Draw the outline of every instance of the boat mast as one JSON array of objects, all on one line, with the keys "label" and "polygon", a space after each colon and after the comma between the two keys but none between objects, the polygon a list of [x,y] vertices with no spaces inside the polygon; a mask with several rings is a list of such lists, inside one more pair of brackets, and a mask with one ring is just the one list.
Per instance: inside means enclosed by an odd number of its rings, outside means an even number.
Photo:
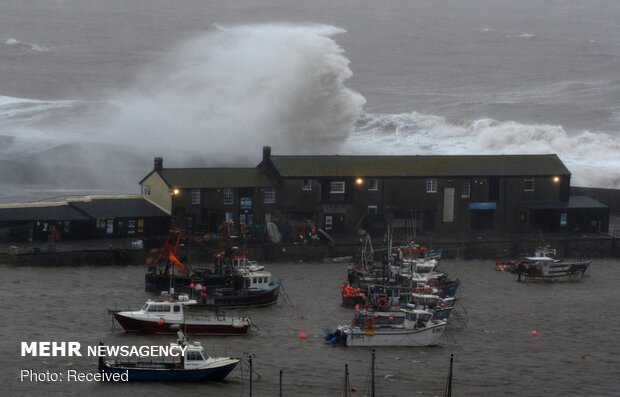
[{"label": "boat mast", "polygon": [[344,388],[343,395],[344,397],[348,397],[352,394],[350,392],[349,373],[348,368],[348,364],[345,364],[345,369]]},{"label": "boat mast", "polygon": [[253,372],[252,357],[254,355],[250,355],[249,360],[249,396],[252,397],[252,376]]},{"label": "boat mast", "polygon": [[372,352],[371,371],[371,392],[370,397],[375,397],[375,349],[373,349]]}]

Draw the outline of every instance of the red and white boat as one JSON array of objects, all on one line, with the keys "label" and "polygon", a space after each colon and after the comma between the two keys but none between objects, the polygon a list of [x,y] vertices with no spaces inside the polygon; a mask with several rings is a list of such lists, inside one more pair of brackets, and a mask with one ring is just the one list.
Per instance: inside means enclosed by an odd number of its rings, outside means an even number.
[{"label": "red and white boat", "polygon": [[250,330],[251,322],[249,318],[237,316],[228,316],[222,313],[210,311],[197,306],[197,300],[190,300],[187,295],[180,295],[178,300],[154,301],[148,300],[141,309],[136,311],[113,311],[114,318],[127,332],[138,332],[168,334],[176,333],[178,328],[171,325],[178,325],[185,333],[205,335],[246,335]]}]

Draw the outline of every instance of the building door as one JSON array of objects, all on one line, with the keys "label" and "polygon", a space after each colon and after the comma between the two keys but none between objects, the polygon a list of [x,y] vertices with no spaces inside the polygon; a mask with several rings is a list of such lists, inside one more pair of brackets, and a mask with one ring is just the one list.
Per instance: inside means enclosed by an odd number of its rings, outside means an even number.
[{"label": "building door", "polygon": [[114,221],[113,219],[110,219],[106,220],[106,234],[109,235],[113,235],[114,233]]},{"label": "building door", "polygon": [[471,230],[493,230],[494,210],[471,210]]},{"label": "building door", "polygon": [[325,230],[334,233],[345,233],[345,214],[326,214],[324,218],[324,226]]},{"label": "building door", "polygon": [[207,223],[208,221],[208,231],[211,233],[216,233],[219,231],[219,227],[222,222],[219,217],[219,211],[215,210],[208,210],[207,214],[208,218]]},{"label": "building door", "polygon": [[451,188],[444,188],[444,192],[443,215],[443,222],[447,223],[454,222],[454,210],[455,190],[452,186]]},{"label": "building door", "polygon": [[245,196],[240,198],[240,218],[239,223],[247,226],[253,224],[253,206],[252,201],[253,201],[251,196]]}]

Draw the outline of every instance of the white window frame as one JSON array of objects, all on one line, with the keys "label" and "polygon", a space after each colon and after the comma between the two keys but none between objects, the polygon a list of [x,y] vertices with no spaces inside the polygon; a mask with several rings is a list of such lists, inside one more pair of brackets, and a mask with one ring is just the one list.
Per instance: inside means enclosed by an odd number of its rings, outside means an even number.
[{"label": "white window frame", "polygon": [[330,193],[333,194],[344,194],[345,192],[345,182],[343,181],[331,181],[330,184]]},{"label": "white window frame", "polygon": [[468,179],[467,181],[462,181],[461,186],[461,198],[469,198],[471,195],[471,183]]},{"label": "white window frame", "polygon": [[150,185],[142,185],[142,194],[145,195],[150,195],[151,193],[151,189]]},{"label": "white window frame", "polygon": [[429,193],[436,193],[437,191],[437,178],[428,178],[426,182],[426,192]]},{"label": "white window frame", "polygon": [[373,179],[368,179],[368,190],[371,191],[378,191],[378,185],[379,187],[378,179],[372,178]]},{"label": "white window frame", "polygon": [[276,200],[276,195],[275,188],[273,187],[267,187],[263,188],[263,193],[264,203],[267,204],[275,204]]},{"label": "white window frame", "polygon": [[369,205],[368,208],[368,215],[377,215],[378,213],[378,206],[376,205]]},{"label": "white window frame", "polygon": [[223,204],[226,205],[230,205],[234,204],[234,196],[233,189],[229,188],[225,188],[222,192],[223,196]]},{"label": "white window frame", "polygon": [[193,205],[197,205],[201,204],[201,193],[200,189],[192,189],[190,193],[191,195],[191,204]]},{"label": "white window frame", "polygon": [[311,191],[312,189],[312,180],[310,179],[303,179],[302,184],[302,191]]},{"label": "white window frame", "polygon": [[523,190],[529,192],[531,192],[535,190],[535,181],[534,177],[524,177],[524,181]]}]

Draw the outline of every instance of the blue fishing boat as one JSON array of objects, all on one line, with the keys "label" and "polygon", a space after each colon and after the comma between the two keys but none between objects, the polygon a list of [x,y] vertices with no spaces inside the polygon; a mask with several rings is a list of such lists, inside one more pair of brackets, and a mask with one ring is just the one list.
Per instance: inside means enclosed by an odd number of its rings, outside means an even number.
[{"label": "blue fishing boat", "polygon": [[99,357],[99,372],[108,375],[105,379],[122,379],[132,381],[223,381],[241,360],[229,357],[210,357],[199,342],[189,344],[180,330],[178,342],[170,344],[171,357],[164,358],[160,361],[148,360],[150,361],[125,361],[104,357]]}]

